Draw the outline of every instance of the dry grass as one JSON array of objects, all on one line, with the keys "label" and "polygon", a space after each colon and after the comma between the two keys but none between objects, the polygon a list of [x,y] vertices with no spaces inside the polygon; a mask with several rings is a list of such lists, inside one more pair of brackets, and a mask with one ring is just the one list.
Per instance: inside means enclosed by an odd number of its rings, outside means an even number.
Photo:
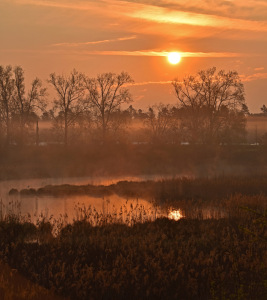
[{"label": "dry grass", "polygon": [[50,291],[28,280],[24,277],[15,269],[11,269],[7,264],[0,261],[0,300],[59,300],[63,300],[64,298],[55,295]]},{"label": "dry grass", "polygon": [[[157,203],[177,205],[186,211],[186,217],[177,222],[164,218],[155,220],[148,218],[149,213],[138,206],[112,214],[100,214],[90,207],[78,208],[77,219],[71,224],[65,224],[61,221],[41,220],[35,225],[14,216],[0,221],[0,256],[10,265],[32,280],[52,291],[75,300],[100,299],[226,299],[250,299],[265,300],[267,292],[267,215],[266,206],[267,200],[266,177],[260,178],[220,178],[192,180],[186,179],[154,182],[134,183],[123,182],[110,188],[116,189],[116,193],[131,195],[135,193],[153,195]],[[203,210],[209,206],[221,209],[224,215],[219,217],[216,210],[212,212],[210,218],[204,219]],[[57,225],[57,236],[51,234]]]}]

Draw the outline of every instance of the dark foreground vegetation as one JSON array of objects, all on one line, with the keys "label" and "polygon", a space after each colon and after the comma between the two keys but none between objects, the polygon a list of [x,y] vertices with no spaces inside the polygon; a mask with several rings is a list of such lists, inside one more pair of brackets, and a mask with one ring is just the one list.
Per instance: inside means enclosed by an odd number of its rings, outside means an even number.
[{"label": "dark foreground vegetation", "polygon": [[[46,241],[41,243],[29,242],[30,234],[44,234],[45,223],[37,229],[33,224],[19,223],[11,219],[1,222],[1,257],[25,276],[43,286],[71,299],[266,299],[267,288],[266,283],[267,273],[266,269],[267,245],[265,223],[267,219],[248,210],[238,216],[216,220],[183,219],[177,222],[166,219],[159,219],[154,222],[135,225],[131,227],[120,224],[113,224],[97,227],[93,227],[85,221],[76,222],[63,228],[58,237]],[[49,231],[49,225],[45,225]]]},{"label": "dark foreground vegetation", "polygon": [[[267,291],[267,246],[266,213],[267,193],[265,185],[266,177],[253,179],[233,177],[231,178],[195,179],[177,179],[154,182],[143,182],[139,183],[123,182],[107,187],[125,195],[135,193],[151,195],[158,195],[157,203],[166,203],[186,208],[188,217],[175,221],[164,218],[144,223],[132,222],[132,226],[127,226],[118,219],[110,219],[102,215],[97,227],[92,225],[91,216],[85,213],[83,218],[67,225],[40,220],[36,225],[15,216],[6,217],[0,224],[0,258],[32,281],[71,299],[266,299]],[[190,207],[208,207],[216,205],[225,211],[224,217],[205,219],[199,214],[190,214]],[[57,225],[57,236],[51,235]]]},{"label": "dark foreground vegetation", "polygon": [[15,300],[46,300],[50,299],[52,300],[56,300],[65,299],[55,295],[50,291],[36,284],[29,280],[25,279],[25,277],[21,276],[16,269],[11,269],[7,264],[0,261],[0,300],[6,300],[10,299]]}]

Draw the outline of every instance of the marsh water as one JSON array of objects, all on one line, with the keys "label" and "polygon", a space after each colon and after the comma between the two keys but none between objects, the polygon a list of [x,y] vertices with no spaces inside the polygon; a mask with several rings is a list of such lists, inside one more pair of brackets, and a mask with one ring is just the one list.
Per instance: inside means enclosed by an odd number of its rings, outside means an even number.
[{"label": "marsh water", "polygon": [[57,219],[61,219],[68,223],[85,217],[88,214],[102,216],[108,215],[114,218],[118,218],[126,222],[152,220],[164,216],[173,219],[178,219],[182,217],[181,212],[177,210],[162,208],[154,205],[152,201],[146,200],[141,198],[137,199],[133,198],[122,198],[115,194],[107,197],[94,197],[85,195],[56,197],[48,196],[32,196],[8,195],[10,189],[14,188],[20,190],[27,188],[39,188],[48,185],[59,185],[63,184],[82,185],[90,184],[97,185],[109,185],[122,180],[135,181],[163,179],[161,176],[153,175],[155,176],[123,177],[98,177],[76,178],[58,178],[36,179],[10,180],[0,182],[0,216],[2,217],[8,214],[14,214],[29,218],[30,220],[34,222],[43,217],[47,219],[52,218]]},{"label": "marsh water", "polygon": [[[156,175],[129,177],[104,177],[60,178],[31,179],[0,181],[0,218],[8,214],[13,214],[22,216],[34,222],[42,218],[50,218],[63,220],[64,223],[68,223],[90,216],[94,218],[106,216],[120,220],[129,224],[133,222],[142,222],[148,220],[154,220],[159,217],[166,217],[177,220],[188,215],[177,206],[176,208],[157,206],[154,204],[153,199],[131,198],[124,198],[114,194],[106,197],[95,197],[84,195],[54,197],[52,196],[34,196],[8,195],[10,189],[14,188],[20,190],[27,188],[39,188],[48,185],[60,185],[64,184],[79,185],[93,184],[94,185],[107,185],[114,184],[122,180],[133,181],[153,180],[166,179],[166,177]],[[200,212],[203,218],[219,217],[223,217],[223,212],[217,210],[212,207],[201,208]],[[198,210],[195,215],[199,214]]]}]

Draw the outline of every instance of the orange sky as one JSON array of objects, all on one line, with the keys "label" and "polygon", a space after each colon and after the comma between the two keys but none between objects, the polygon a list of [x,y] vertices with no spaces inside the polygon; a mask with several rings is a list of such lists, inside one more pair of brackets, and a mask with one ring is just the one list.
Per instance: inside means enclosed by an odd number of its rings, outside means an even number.
[{"label": "orange sky", "polygon": [[[139,0],[126,1],[103,0],[0,0],[0,64],[21,65],[25,70],[27,80],[32,80],[35,75],[45,80],[51,72],[66,73],[74,68],[95,77],[98,73],[128,71],[137,84],[131,88],[135,102],[133,106],[145,108],[150,104],[159,102],[176,103],[170,81],[175,78],[182,78],[185,74],[194,73],[199,70],[215,66],[219,69],[236,70],[244,81],[248,106],[252,112],[259,112],[262,105],[267,103],[267,0],[196,0],[192,1],[178,0]],[[169,64],[165,56],[168,51],[180,51],[183,57],[180,63],[176,65]]]}]

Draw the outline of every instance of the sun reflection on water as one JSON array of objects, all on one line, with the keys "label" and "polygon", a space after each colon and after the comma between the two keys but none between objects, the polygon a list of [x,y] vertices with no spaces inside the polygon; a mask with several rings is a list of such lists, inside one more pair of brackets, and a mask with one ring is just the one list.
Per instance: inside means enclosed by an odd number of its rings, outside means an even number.
[{"label": "sun reflection on water", "polygon": [[168,213],[168,218],[173,220],[177,221],[182,218],[184,218],[183,214],[182,214],[181,210],[170,210]]}]

